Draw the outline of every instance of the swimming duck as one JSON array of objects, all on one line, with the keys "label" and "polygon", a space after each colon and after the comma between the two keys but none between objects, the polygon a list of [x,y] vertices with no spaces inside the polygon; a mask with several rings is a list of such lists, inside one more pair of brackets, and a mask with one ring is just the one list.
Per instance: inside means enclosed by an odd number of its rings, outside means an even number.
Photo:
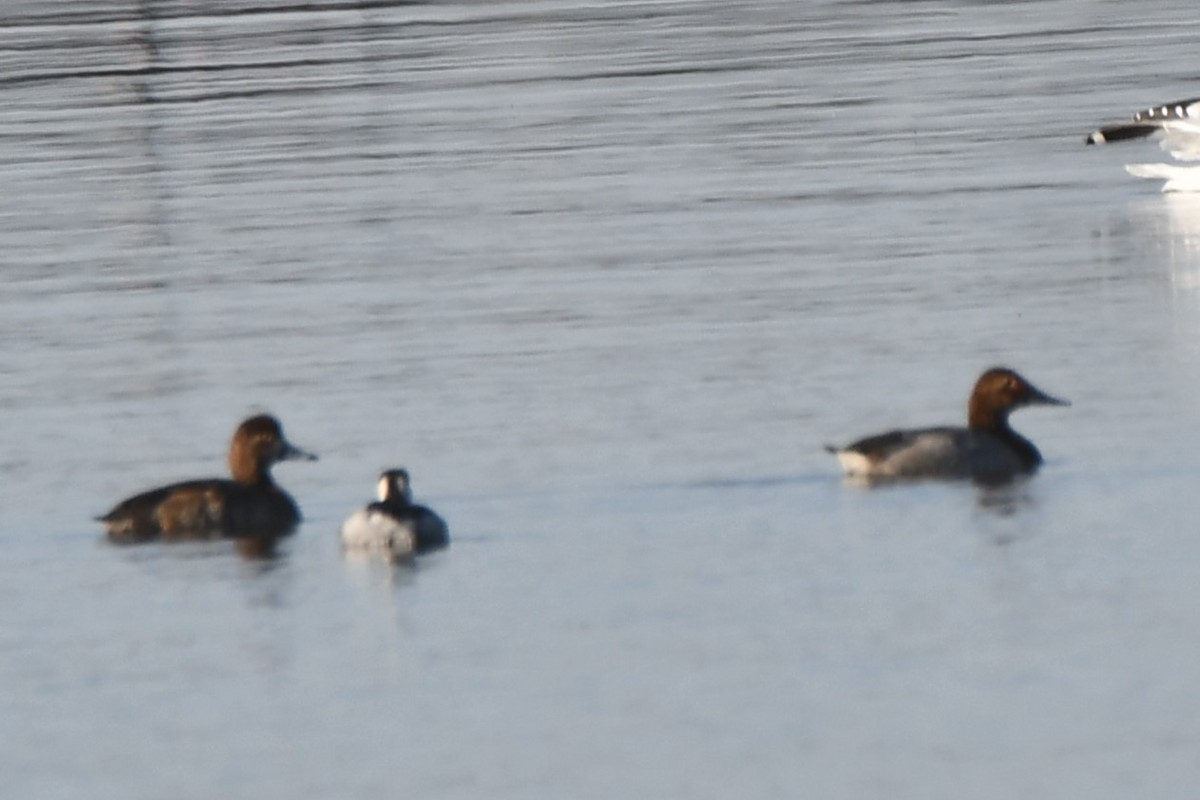
[{"label": "swimming duck", "polygon": [[[1103,127],[1087,136],[1085,143],[1091,145],[1151,137],[1161,139],[1161,148],[1180,161],[1188,162],[1200,160],[1200,97],[1163,104],[1142,110],[1134,114],[1132,121]],[[1169,163],[1126,164],[1126,171],[1137,177],[1165,180],[1162,192],[1200,192],[1200,167]]]},{"label": "swimming duck", "polygon": [[1016,409],[1030,405],[1049,405],[1066,406],[1070,403],[1042,392],[1013,370],[1005,368],[993,368],[984,372],[976,383],[968,404],[968,426],[896,430],[865,438],[841,448],[827,446],[827,450],[837,455],[847,475],[870,480],[936,478],[947,479],[971,479],[983,483],[1004,482],[1035,471],[1043,460],[1036,446],[1009,427],[1008,416]]},{"label": "swimming duck", "polygon": [[339,535],[344,548],[379,553],[399,560],[447,547],[449,542],[447,524],[429,508],[413,503],[410,477],[405,469],[391,469],[380,474],[377,485],[377,501],[354,513],[343,524]]},{"label": "swimming duck", "polygon": [[181,482],[148,491],[124,500],[98,520],[105,524],[110,539],[119,542],[142,542],[156,539],[173,540],[228,538],[273,539],[290,533],[302,517],[293,499],[273,482],[270,470],[273,463],[291,459],[316,460],[316,456],[291,445],[284,437],[280,423],[272,416],[260,415],[249,418],[239,425],[230,443],[229,464],[232,479],[204,479]]}]

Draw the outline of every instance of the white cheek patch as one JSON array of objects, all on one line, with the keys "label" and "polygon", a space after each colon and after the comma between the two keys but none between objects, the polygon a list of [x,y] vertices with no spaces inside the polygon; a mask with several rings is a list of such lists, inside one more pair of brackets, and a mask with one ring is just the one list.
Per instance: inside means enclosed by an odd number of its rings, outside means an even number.
[{"label": "white cheek patch", "polygon": [[867,476],[871,474],[874,466],[870,460],[863,454],[850,450],[837,451],[837,456],[845,474],[851,476]]},{"label": "white cheek patch", "polygon": [[385,475],[380,477],[377,487],[377,496],[379,501],[383,502],[387,500],[390,493],[390,482],[388,476]]}]

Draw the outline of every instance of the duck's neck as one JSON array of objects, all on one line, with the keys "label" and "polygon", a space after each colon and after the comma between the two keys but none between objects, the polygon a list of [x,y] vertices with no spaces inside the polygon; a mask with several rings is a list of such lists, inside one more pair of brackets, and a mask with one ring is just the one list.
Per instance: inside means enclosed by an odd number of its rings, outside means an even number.
[{"label": "duck's neck", "polygon": [[239,483],[258,486],[273,486],[273,480],[270,470],[270,463],[251,458],[240,457],[236,450],[231,453],[229,464],[232,478]]},{"label": "duck's neck", "polygon": [[1008,414],[976,406],[973,402],[969,415],[969,427],[973,430],[986,432],[1000,439],[1014,451],[1026,469],[1034,469],[1042,463],[1042,456],[1033,443],[1012,429],[1008,421]]},{"label": "duck's neck", "polygon": [[391,493],[385,500],[381,501],[384,505],[397,509],[408,509],[412,504],[408,497],[403,493]]}]

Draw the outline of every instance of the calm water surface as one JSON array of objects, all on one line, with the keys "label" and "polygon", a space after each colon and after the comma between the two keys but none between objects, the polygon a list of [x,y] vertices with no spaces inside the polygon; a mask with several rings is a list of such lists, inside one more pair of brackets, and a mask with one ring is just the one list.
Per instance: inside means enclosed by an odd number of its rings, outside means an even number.
[{"label": "calm water surface", "polygon": [[[0,787],[5,797],[182,798],[242,797],[648,797],[1191,798],[1200,775],[1200,590],[1197,585],[1200,454],[1200,207],[1124,175],[1122,163],[1157,158],[1153,145],[1084,149],[1086,132],[1150,103],[1194,95],[1194,4],[890,2],[336,3],[63,3],[8,3],[0,15],[0,338],[0,510]],[[223,472],[226,440],[241,417],[265,408],[322,461],[278,468],[307,520],[276,561],[244,562],[226,546],[109,547],[90,518],[128,493],[165,481]],[[1024,412],[1016,421],[1048,457],[1036,480],[998,491],[935,485],[868,491],[843,484],[822,445],[897,425],[960,421],[972,380],[992,363],[1012,364],[1073,408]],[[418,494],[451,522],[453,547],[412,570],[344,559],[335,544],[339,520],[370,496],[377,469],[407,465]]]}]

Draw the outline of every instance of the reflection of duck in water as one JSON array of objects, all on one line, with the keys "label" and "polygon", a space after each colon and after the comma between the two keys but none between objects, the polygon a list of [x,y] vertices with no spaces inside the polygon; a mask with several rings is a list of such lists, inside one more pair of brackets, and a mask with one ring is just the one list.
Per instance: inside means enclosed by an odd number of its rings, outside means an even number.
[{"label": "reflection of duck in water", "polygon": [[848,476],[873,481],[908,479],[972,479],[982,483],[1000,483],[1035,471],[1042,462],[1041,455],[1034,445],[1011,428],[1007,421],[1011,412],[1028,404],[1070,405],[1040,391],[1016,372],[1005,368],[988,369],[978,380],[969,400],[968,426],[896,430],[862,439],[843,448],[826,447],[837,456]]},{"label": "reflection of duck in water", "polygon": [[290,533],[300,520],[300,513],[293,499],[273,482],[270,469],[275,462],[291,459],[315,460],[316,456],[295,447],[286,441],[279,422],[272,416],[260,415],[246,420],[237,429],[230,444],[229,463],[232,479],[207,479],[186,481],[151,490],[124,500],[98,520],[105,523],[110,540],[126,543],[154,540],[175,540],[229,538],[271,540]]},{"label": "reflection of duck in water", "polygon": [[[1151,137],[1161,139],[1161,147],[1179,161],[1200,161],[1200,97],[1157,106],[1137,112],[1132,121],[1104,127],[1090,134],[1085,140],[1087,144],[1099,144]],[[1200,192],[1200,167],[1163,163],[1126,164],[1126,170],[1132,175],[1165,181],[1162,192]]]},{"label": "reflection of duck in water", "polygon": [[394,559],[402,559],[444,548],[449,545],[448,530],[445,522],[429,508],[413,503],[409,473],[402,468],[382,472],[377,483],[377,501],[354,513],[343,523],[340,536],[345,549],[382,554]]}]

